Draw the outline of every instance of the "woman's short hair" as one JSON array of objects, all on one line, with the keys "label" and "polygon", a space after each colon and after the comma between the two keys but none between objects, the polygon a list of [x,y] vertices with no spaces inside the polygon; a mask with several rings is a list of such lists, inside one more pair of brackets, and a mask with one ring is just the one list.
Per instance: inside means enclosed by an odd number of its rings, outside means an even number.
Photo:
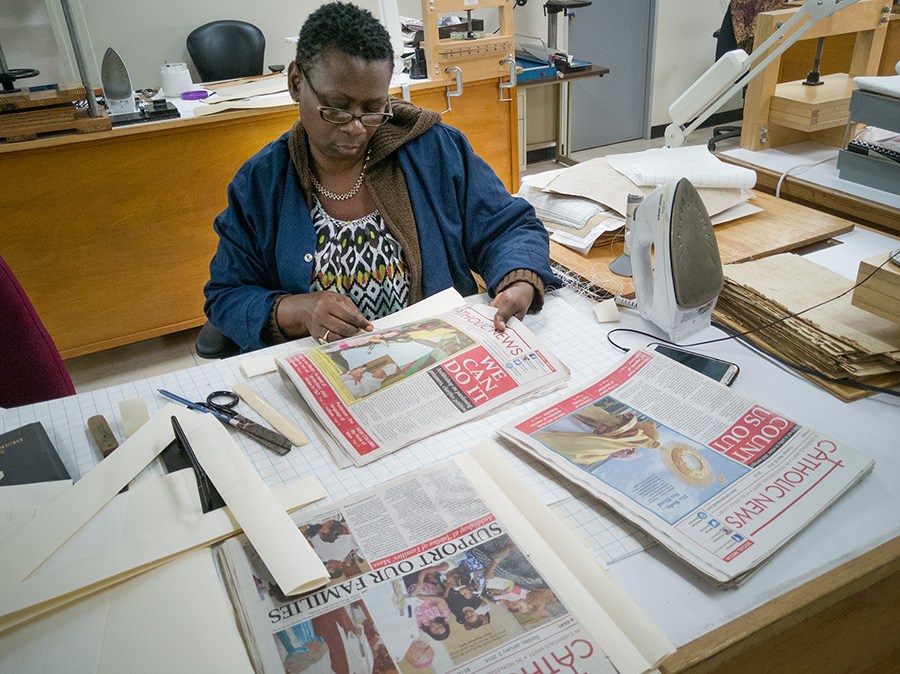
[{"label": "woman's short hair", "polygon": [[350,3],[340,2],[330,2],[321,6],[309,15],[299,33],[296,55],[296,61],[304,70],[313,64],[326,50],[335,49],[348,55],[368,60],[382,60],[393,61],[394,56],[389,34],[382,24],[370,12]]}]

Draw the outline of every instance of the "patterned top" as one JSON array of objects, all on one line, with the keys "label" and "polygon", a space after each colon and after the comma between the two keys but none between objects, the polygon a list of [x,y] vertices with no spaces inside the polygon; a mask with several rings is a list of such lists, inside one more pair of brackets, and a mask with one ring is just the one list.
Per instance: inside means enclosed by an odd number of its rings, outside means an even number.
[{"label": "patterned top", "polygon": [[407,306],[409,297],[408,268],[399,242],[388,230],[381,215],[377,210],[361,218],[348,222],[335,219],[326,212],[316,196],[311,213],[316,235],[315,271],[309,292],[324,291],[337,292],[349,297],[369,321],[394,313]]}]

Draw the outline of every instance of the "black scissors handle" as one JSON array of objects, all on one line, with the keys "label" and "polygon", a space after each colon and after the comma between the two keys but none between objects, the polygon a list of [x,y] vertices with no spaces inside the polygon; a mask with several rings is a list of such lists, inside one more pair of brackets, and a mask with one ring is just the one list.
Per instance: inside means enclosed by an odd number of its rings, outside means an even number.
[{"label": "black scissors handle", "polygon": [[240,399],[234,392],[225,390],[218,390],[211,393],[207,396],[205,405],[219,413],[225,415],[231,419],[231,424],[241,431],[254,438],[280,455],[287,453],[291,448],[291,443],[284,435],[274,430],[265,427],[238,413],[234,409]]},{"label": "black scissors handle", "polygon": [[223,390],[217,390],[209,394],[206,399],[205,406],[213,409],[232,418],[239,416],[234,409],[239,401],[239,397],[231,391]]}]

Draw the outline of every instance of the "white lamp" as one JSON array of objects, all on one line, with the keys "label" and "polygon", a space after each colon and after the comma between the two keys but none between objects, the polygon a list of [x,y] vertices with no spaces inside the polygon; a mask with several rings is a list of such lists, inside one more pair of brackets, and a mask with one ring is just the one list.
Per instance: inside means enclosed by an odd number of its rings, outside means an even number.
[{"label": "white lamp", "polygon": [[[742,90],[744,86],[779,56],[820,20],[854,4],[860,0],[806,0],[790,19],[749,55],[740,49],[729,52],[717,61],[669,107],[669,116],[672,122],[665,130],[666,147],[680,147],[688,135],[697,128],[725,102]],[[765,52],[780,42],[769,54]]]}]

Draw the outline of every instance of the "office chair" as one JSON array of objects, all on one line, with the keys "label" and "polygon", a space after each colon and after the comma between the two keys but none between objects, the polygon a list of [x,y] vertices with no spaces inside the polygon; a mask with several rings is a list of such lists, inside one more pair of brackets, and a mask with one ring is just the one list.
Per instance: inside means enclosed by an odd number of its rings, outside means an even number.
[{"label": "office chair", "polygon": [[[216,20],[203,25],[191,31],[186,40],[187,49],[202,82],[208,82],[262,75],[265,49],[265,37],[258,27],[250,23],[237,20]],[[284,70],[284,65],[273,65],[268,68],[273,72],[280,72]]]},{"label": "office chair", "polygon": [[[738,48],[732,17],[731,3],[729,2],[720,28],[713,33],[713,37],[716,38],[716,49],[715,60],[717,61],[726,53]],[[742,126],[728,125],[713,127],[713,134],[707,143],[709,152],[715,152],[716,144],[724,140],[741,136]]]},{"label": "office chair", "polygon": [[236,343],[226,336],[215,326],[212,323],[208,322],[204,324],[195,340],[195,350],[198,356],[205,359],[221,359],[230,357],[240,353],[240,349]]},{"label": "office chair", "polygon": [[13,407],[41,402],[75,394],[75,389],[58,350],[26,294],[7,263],[0,256],[0,407]]}]

